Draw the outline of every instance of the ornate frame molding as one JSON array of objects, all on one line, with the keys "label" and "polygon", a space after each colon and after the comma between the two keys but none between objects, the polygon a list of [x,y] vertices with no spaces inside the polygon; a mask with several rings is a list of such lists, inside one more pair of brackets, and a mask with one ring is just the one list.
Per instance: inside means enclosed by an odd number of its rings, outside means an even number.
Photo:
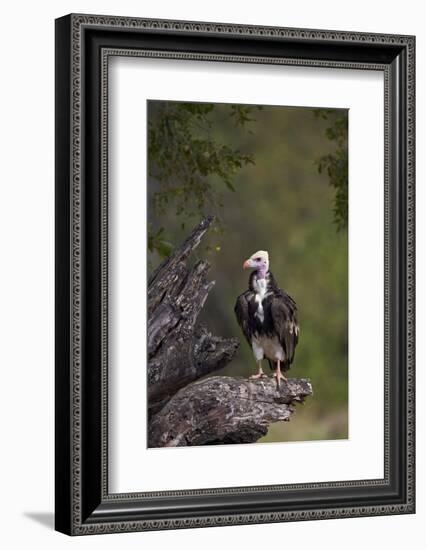
[{"label": "ornate frame molding", "polygon": [[[60,158],[56,176],[57,194],[69,193],[57,207],[57,217],[69,213],[69,226],[57,220],[57,242],[61,247],[68,238],[68,249],[59,253],[57,277],[60,289],[57,299],[59,308],[65,299],[69,301],[69,317],[57,310],[57,329],[68,333],[59,339],[56,367],[57,427],[69,421],[69,431],[57,435],[57,529],[74,535],[179,528],[409,513],[414,512],[414,232],[415,77],[414,37],[315,30],[115,17],[88,15],[71,15],[57,21],[57,154]],[[108,148],[107,135],[108,113],[108,58],[116,55],[252,63],[264,63],[383,71],[385,79],[385,402],[385,475],[383,480],[371,480],[289,485],[148,493],[108,494],[107,451],[108,356],[107,352],[108,278],[107,208],[108,192]],[[170,37],[229,37],[237,41],[259,39],[266,42],[288,42],[294,44],[323,44],[330,49],[351,46],[368,45],[379,52],[389,51],[390,60],[382,62],[364,60],[214,53],[122,46],[111,44],[99,46],[100,115],[99,124],[100,146],[100,208],[99,227],[100,243],[99,274],[100,284],[99,343],[100,347],[99,476],[95,490],[87,485],[83,448],[87,455],[84,430],[87,414],[84,408],[87,392],[85,377],[85,283],[88,268],[86,238],[91,229],[85,209],[86,153],[85,123],[87,126],[88,79],[86,73],[90,50],[87,30],[94,35],[103,30],[148,37],[166,34]],[[254,511],[242,513],[189,515],[178,518],[152,518],[142,510],[131,519],[122,511],[129,505],[134,507],[144,499],[235,495],[242,496],[255,493],[300,492],[323,489],[331,491],[362,488],[387,487],[391,486],[391,443],[396,434],[390,429],[396,376],[391,363],[396,354],[404,363],[397,372],[405,377],[405,420],[406,468],[402,473],[405,498],[379,504],[315,506],[307,502],[305,510]],[[406,107],[406,130],[403,136],[397,137],[393,109],[401,97]],[[406,341],[394,346],[390,336],[395,316],[400,314]],[[404,312],[396,311],[392,304],[392,294],[397,283],[405,289]],[[396,254],[402,263],[395,281],[391,270]],[[392,189],[392,182],[396,176],[405,181],[405,188]],[[69,403],[61,404],[64,388],[69,391]],[[61,127],[68,104],[69,119],[65,130]],[[60,89],[64,79],[69,79],[65,90]],[[58,484],[67,484],[67,489],[58,489]],[[69,283],[69,288],[62,288],[61,281]],[[64,160],[67,146],[71,154]],[[64,178],[69,178],[68,187],[64,184]],[[400,240],[399,249],[396,245],[397,235]],[[68,64],[58,69],[65,60]],[[401,283],[401,271],[405,278]]]}]

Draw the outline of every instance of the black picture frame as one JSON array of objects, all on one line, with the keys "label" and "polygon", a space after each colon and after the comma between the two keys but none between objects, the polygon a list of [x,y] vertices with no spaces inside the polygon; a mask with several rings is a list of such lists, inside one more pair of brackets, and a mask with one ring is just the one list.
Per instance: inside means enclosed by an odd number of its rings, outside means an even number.
[{"label": "black picture frame", "polygon": [[[269,27],[72,14],[56,20],[56,371],[55,380],[56,530],[75,535],[256,523],[415,513],[414,392],[414,262],[415,40],[413,36]],[[255,63],[270,63],[383,71],[385,84],[385,194],[384,198],[385,214],[385,387],[384,479],[219,489],[120,494],[108,494],[107,463],[107,407],[108,393],[106,339],[107,290],[106,286],[107,178],[105,145],[108,110],[106,87],[108,55],[132,55],[136,52],[152,57],[203,59]]]}]

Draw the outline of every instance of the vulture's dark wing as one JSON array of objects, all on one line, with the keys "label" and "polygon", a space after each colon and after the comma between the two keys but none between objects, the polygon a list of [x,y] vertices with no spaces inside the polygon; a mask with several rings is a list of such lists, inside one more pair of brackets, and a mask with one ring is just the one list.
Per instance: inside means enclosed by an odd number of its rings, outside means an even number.
[{"label": "vulture's dark wing", "polygon": [[281,289],[275,292],[271,302],[271,313],[274,326],[274,330],[277,335],[285,354],[284,368],[288,368],[293,361],[296,346],[298,342],[299,334],[299,329],[297,315],[297,309],[296,304],[292,298]]},{"label": "vulture's dark wing", "polygon": [[237,298],[234,310],[236,315],[237,321],[240,326],[245,337],[250,346],[253,345],[251,341],[252,337],[249,320],[249,298],[252,293],[251,291],[246,291]]}]

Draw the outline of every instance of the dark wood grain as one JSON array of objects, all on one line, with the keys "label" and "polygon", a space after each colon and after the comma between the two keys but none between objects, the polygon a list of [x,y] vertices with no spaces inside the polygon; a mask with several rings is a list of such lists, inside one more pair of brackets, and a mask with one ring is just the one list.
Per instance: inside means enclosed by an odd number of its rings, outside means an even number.
[{"label": "dark wood grain", "polygon": [[207,277],[210,267],[208,262],[204,260],[198,261],[192,268],[187,262],[192,252],[196,249],[205,233],[213,222],[213,217],[207,217],[200,222],[181,246],[154,272],[149,281],[148,300],[148,401],[151,414],[159,410],[180,388],[201,377],[225,366],[234,356],[239,344],[237,338],[224,338],[212,335],[207,328],[198,323],[198,317],[215,282],[209,281]]},{"label": "dark wood grain", "polygon": [[278,387],[276,379],[266,377],[256,380],[219,376],[215,376],[191,384],[179,391],[151,421],[149,429],[149,447],[169,447],[214,444],[253,443],[266,434],[271,423],[282,421],[289,421],[295,410],[295,403],[303,403],[304,399],[312,394],[312,386],[309,380],[301,379],[289,379]]}]

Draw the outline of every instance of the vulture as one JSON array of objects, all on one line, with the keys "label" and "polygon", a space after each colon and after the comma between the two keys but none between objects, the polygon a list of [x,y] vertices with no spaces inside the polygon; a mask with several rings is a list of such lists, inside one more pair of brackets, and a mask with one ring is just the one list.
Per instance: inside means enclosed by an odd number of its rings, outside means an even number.
[{"label": "vulture", "polygon": [[269,268],[269,254],[265,251],[258,251],[243,263],[243,269],[252,269],[248,283],[248,289],[238,297],[235,306],[235,312],[238,323],[253,353],[258,366],[258,372],[250,377],[254,379],[266,376],[262,368],[262,360],[267,359],[279,386],[281,380],[287,380],[283,373],[289,369],[294,359],[295,350],[299,336],[299,329],[296,303],[288,294],[278,287],[274,277]]}]

